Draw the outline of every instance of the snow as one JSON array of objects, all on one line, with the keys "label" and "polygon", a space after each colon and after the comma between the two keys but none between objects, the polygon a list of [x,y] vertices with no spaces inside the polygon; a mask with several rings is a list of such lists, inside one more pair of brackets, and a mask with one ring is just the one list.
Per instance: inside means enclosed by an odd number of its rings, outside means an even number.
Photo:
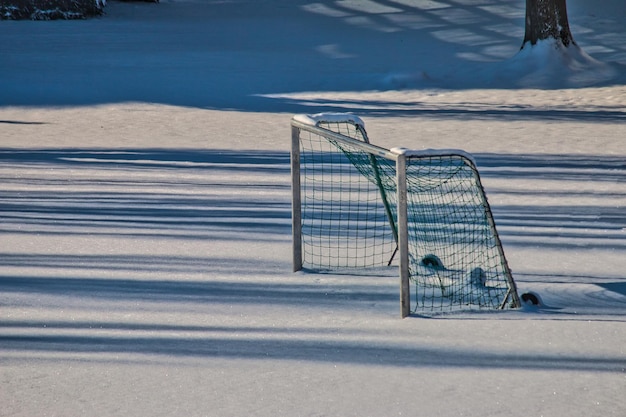
[{"label": "snow", "polygon": [[400,155],[404,155],[408,157],[421,157],[444,156],[461,156],[475,164],[475,160],[472,155],[460,149],[440,149],[442,148],[434,149],[410,149],[403,147],[395,147],[390,149],[391,152]]},{"label": "snow", "polygon": [[347,113],[330,112],[328,113],[320,113],[308,115],[306,114],[302,114],[294,115],[293,120],[308,126],[317,126],[321,123],[348,123],[366,128],[362,119],[357,116]]},{"label": "snow", "polygon": [[[623,416],[626,381],[626,167],[625,6],[623,0],[567,1],[573,35],[581,50],[553,51],[544,45],[519,51],[523,35],[524,1],[316,1],[294,0],[238,1],[162,0],[159,4],[111,1],[103,18],[80,21],[4,21],[0,26],[3,48],[0,61],[0,413],[4,416],[172,416],[394,416]],[[544,305],[515,311],[400,318],[398,281],[393,270],[383,275],[292,273],[289,150],[291,117],[324,112],[350,112],[366,122],[371,143],[385,147],[464,149],[475,157],[519,292],[539,293]]]}]

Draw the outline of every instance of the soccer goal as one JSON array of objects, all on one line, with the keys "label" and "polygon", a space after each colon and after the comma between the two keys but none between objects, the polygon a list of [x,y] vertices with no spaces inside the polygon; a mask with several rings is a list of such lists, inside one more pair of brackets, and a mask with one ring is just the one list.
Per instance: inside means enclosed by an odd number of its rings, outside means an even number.
[{"label": "soccer goal", "polygon": [[334,271],[367,269],[393,266],[399,267],[401,312],[403,318],[412,311],[422,313],[471,309],[499,309],[520,307],[520,301],[473,158],[463,151],[449,150],[414,151],[402,148],[385,149],[370,143],[362,119],[350,114],[295,115],[291,121],[292,133],[291,160],[292,180],[293,270]]}]

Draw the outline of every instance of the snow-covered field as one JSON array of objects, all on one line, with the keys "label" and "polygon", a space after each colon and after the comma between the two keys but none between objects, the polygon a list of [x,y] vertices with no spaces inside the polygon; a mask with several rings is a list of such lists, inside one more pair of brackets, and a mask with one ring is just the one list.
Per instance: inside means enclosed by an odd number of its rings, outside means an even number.
[{"label": "snow-covered field", "polygon": [[[614,416],[626,414],[626,26],[626,6],[623,0],[567,0],[573,35],[584,52],[546,55],[545,44],[516,56],[523,36],[524,0],[374,0],[235,0],[231,1],[161,0],[160,4],[108,1],[106,17],[84,21],[0,22],[0,98],[0,416]],[[518,289],[539,292],[546,306],[521,310],[400,319],[397,279],[291,272],[289,122],[293,114],[348,110],[364,118],[372,141],[385,147],[460,148],[475,154]]]}]

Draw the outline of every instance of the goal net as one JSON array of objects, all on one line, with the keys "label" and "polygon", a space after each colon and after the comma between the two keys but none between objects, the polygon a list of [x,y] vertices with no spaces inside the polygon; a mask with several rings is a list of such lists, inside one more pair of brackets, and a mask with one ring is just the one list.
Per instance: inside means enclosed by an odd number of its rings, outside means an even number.
[{"label": "goal net", "polygon": [[294,270],[302,269],[338,271],[343,269],[368,268],[395,265],[399,266],[401,281],[401,308],[403,317],[407,315],[414,299],[413,312],[448,311],[467,309],[494,309],[520,306],[518,297],[473,158],[463,151],[413,151],[401,148],[386,149],[370,144],[362,120],[356,116],[344,114],[321,114],[313,116],[298,115],[292,119],[292,162]]}]

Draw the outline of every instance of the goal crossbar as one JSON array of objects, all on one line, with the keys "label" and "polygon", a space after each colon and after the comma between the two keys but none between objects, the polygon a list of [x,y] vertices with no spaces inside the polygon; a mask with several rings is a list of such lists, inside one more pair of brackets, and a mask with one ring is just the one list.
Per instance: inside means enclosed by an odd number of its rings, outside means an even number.
[{"label": "goal crossbar", "polygon": [[[362,121],[354,115],[340,114],[322,114],[313,116],[299,115],[291,120],[292,136],[291,153],[292,195],[293,269],[334,270],[374,267],[391,263],[398,252],[401,314],[404,318],[412,311],[445,311],[471,308],[495,308],[520,307],[516,289],[472,155],[460,150],[434,150],[418,151],[401,148],[387,149],[370,143]],[[415,308],[411,310],[411,282],[414,288]]]}]

